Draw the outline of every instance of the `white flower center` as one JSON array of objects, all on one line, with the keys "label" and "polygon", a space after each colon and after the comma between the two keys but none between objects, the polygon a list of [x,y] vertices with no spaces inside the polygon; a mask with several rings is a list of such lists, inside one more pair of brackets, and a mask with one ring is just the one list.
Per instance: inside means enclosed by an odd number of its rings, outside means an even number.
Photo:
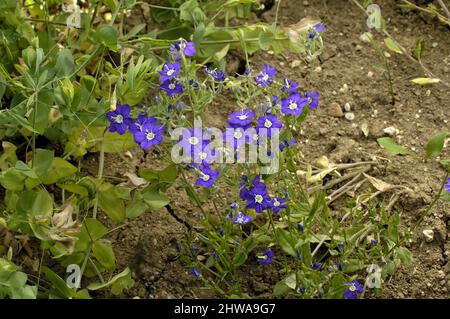
[{"label": "white flower center", "polygon": [[297,109],[297,103],[296,103],[291,100],[289,102],[289,109],[293,110]]},{"label": "white flower center", "polygon": [[349,290],[353,292],[356,291],[356,287],[352,284],[349,288]]},{"label": "white flower center", "polygon": [[208,181],[210,178],[210,176],[206,174],[202,173],[201,179],[202,177],[203,181],[207,182],[205,181]]},{"label": "white flower center", "polygon": [[167,75],[170,76],[176,71],[174,69],[170,69],[167,71]]},{"label": "white flower center", "polygon": [[255,201],[260,204],[261,204],[263,200],[263,196],[259,194],[257,195],[255,195]]},{"label": "white flower center", "polygon": [[274,207],[276,207],[280,206],[281,203],[276,199],[274,199],[274,205],[273,203]]},{"label": "white flower center", "polygon": [[154,133],[150,132],[148,133],[147,133],[146,137],[148,141],[149,139],[149,141],[153,139],[154,139],[155,135]]},{"label": "white flower center", "polygon": [[199,155],[200,159],[205,160],[207,158],[207,154],[204,152],[200,152]]},{"label": "white flower center", "polygon": [[270,128],[272,126],[272,122],[270,120],[266,119],[264,125],[266,128]]},{"label": "white flower center", "polygon": [[248,116],[244,114],[242,114],[237,117],[241,120],[244,120],[248,118]]},{"label": "white flower center", "polygon": [[241,216],[237,218],[237,222],[241,224],[244,222],[244,218]]},{"label": "white flower center", "polygon": [[265,81],[267,81],[269,79],[269,75],[268,74],[264,74],[263,79]]},{"label": "white flower center", "polygon": [[234,135],[233,135],[235,139],[240,139],[242,136],[243,135],[241,131],[239,130],[237,131],[235,131]]},{"label": "white flower center", "polygon": [[188,140],[191,145],[195,145],[198,144],[199,140],[198,138],[194,136],[195,137],[190,137]]},{"label": "white flower center", "polygon": [[172,90],[175,89],[176,85],[172,83],[171,84],[170,83],[168,87],[170,87],[168,88]]},{"label": "white flower center", "polygon": [[123,116],[119,114],[119,115],[116,116],[114,120],[115,120],[115,122],[119,124],[123,123]]}]

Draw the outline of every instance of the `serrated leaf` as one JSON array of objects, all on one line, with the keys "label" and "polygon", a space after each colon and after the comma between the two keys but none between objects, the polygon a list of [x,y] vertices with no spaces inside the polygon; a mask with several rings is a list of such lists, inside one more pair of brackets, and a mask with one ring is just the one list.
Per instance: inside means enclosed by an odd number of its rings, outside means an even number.
[{"label": "serrated leaf", "polygon": [[388,153],[391,155],[405,155],[410,154],[410,151],[406,148],[402,146],[397,144],[392,138],[388,137],[383,137],[385,138],[378,138],[377,141],[380,146]]}]

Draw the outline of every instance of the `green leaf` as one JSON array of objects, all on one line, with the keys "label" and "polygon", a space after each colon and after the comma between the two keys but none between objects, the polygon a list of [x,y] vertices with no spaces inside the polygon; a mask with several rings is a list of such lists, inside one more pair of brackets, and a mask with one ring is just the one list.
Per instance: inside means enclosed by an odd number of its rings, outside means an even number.
[{"label": "green leaf", "polygon": [[97,30],[94,35],[94,39],[110,49],[114,51],[117,51],[118,34],[117,30],[113,27],[109,25],[101,25]]},{"label": "green leaf", "polygon": [[397,255],[400,260],[406,265],[410,265],[412,263],[413,259],[412,254],[407,248],[403,247],[398,247],[396,250]]},{"label": "green leaf", "polygon": [[130,219],[132,219],[138,217],[144,213],[145,213],[148,208],[148,206],[145,202],[141,201],[133,201],[129,203],[126,208],[126,217]]},{"label": "green leaf", "polygon": [[89,194],[89,192],[87,188],[81,185],[77,184],[70,183],[68,184],[58,184],[58,186],[62,189],[66,190],[72,193],[80,195],[84,197],[88,196]]},{"label": "green leaf", "polygon": [[125,217],[125,209],[124,200],[120,199],[120,195],[115,188],[111,184],[111,187],[101,191],[99,191],[98,196],[98,204],[101,209],[115,222],[122,222]]},{"label": "green leaf", "polygon": [[36,163],[34,164],[33,162],[33,167],[38,177],[43,176],[51,166],[54,158],[54,152],[53,150],[41,149],[36,149],[36,153],[35,158]]},{"label": "green leaf", "polygon": [[348,259],[346,263],[343,264],[343,271],[347,273],[350,273],[355,272],[362,269],[366,267],[366,266],[362,260],[356,259]]},{"label": "green leaf", "polygon": [[95,242],[104,236],[108,233],[108,228],[104,226],[101,222],[96,219],[92,218],[88,218],[84,220],[79,236],[80,241],[91,242]]},{"label": "green leaf", "polygon": [[48,280],[52,283],[52,287],[54,288],[60,293],[62,297],[71,298],[77,298],[78,296],[74,290],[70,289],[65,281],[49,268],[47,266],[43,266],[42,271],[45,275]]},{"label": "green leaf", "polygon": [[415,49],[413,53],[413,57],[417,60],[421,60],[422,55],[424,50],[424,45],[425,47],[424,40],[422,39],[418,39],[416,42],[416,44]]},{"label": "green leaf", "polygon": [[295,258],[297,256],[297,252],[294,248],[295,244],[293,244],[293,240],[292,235],[288,232],[282,229],[275,229],[275,234],[277,242],[284,251]]},{"label": "green leaf", "polygon": [[22,191],[24,187],[24,181],[26,177],[17,170],[18,169],[13,168],[9,168],[9,169],[5,171],[0,173],[0,183],[5,189],[13,191]]},{"label": "green leaf", "polygon": [[[109,131],[104,134],[104,141],[103,139],[104,147],[104,151],[107,153],[118,153],[123,152],[131,148],[135,145],[132,134],[128,132],[126,134],[120,135],[114,132],[109,132]],[[94,152],[99,151],[101,146],[99,142],[93,149]]]},{"label": "green leaf", "polygon": [[170,200],[166,195],[159,193],[159,191],[154,189],[149,186],[142,190],[142,196],[145,202],[146,202],[150,209],[155,210],[159,209],[169,204]]},{"label": "green leaf", "polygon": [[421,78],[416,78],[410,81],[416,84],[423,85],[435,84],[440,82],[440,79],[436,78],[427,78],[419,77]]},{"label": "green leaf", "polygon": [[444,190],[441,194],[440,196],[440,200],[447,202],[450,202],[450,192],[448,192]]},{"label": "green leaf", "polygon": [[22,174],[33,179],[37,179],[38,177],[35,172],[35,171],[30,168],[27,164],[21,161],[17,161],[15,167],[16,170]]},{"label": "green leaf", "polygon": [[51,166],[47,171],[41,178],[42,184],[53,184],[62,179],[70,176],[76,173],[78,169],[67,161],[59,157],[55,157],[52,162]]},{"label": "green leaf", "polygon": [[262,50],[268,50],[269,49],[274,37],[273,33],[268,31],[263,31],[265,32],[261,32],[259,36],[259,44]]},{"label": "green leaf", "polygon": [[399,54],[403,54],[403,53],[400,47],[390,38],[386,38],[385,37],[384,42],[388,49],[394,52]]},{"label": "green leaf", "polygon": [[274,288],[273,293],[275,297],[280,297],[287,294],[287,293],[291,291],[291,288],[287,286],[284,280],[281,280],[276,284]]},{"label": "green leaf", "polygon": [[441,132],[436,134],[427,142],[427,143],[425,147],[426,155],[427,159],[431,157],[439,155],[442,151],[444,144],[445,140],[448,136],[448,132]]},{"label": "green leaf", "polygon": [[128,289],[131,288],[134,283],[134,281],[131,276],[131,272],[128,266],[125,270],[115,276],[108,282],[103,284],[101,283],[94,283],[90,284],[87,288],[90,290],[97,290],[105,288],[111,286],[111,291],[114,295],[118,295],[121,294],[124,289]]},{"label": "green leaf", "polygon": [[380,146],[388,153],[391,155],[405,155],[410,154],[410,151],[406,148],[397,144],[392,138],[388,137],[383,137],[385,138],[378,138],[377,141]]},{"label": "green leaf", "polygon": [[184,1],[184,3],[179,7],[180,11],[180,20],[182,21],[186,21],[193,22],[193,14],[195,9],[198,8],[198,4],[197,0],[187,0],[189,1]]},{"label": "green leaf", "polygon": [[114,270],[116,266],[116,261],[115,257],[114,252],[109,242],[103,240],[99,240],[94,243],[92,247],[93,254],[94,256],[101,265],[106,269],[110,271]]},{"label": "green leaf", "polygon": [[234,268],[235,267],[239,267],[244,264],[248,257],[248,255],[245,249],[241,248],[238,253],[234,256],[233,261]]},{"label": "green leaf", "polygon": [[177,169],[176,164],[172,163],[161,171],[150,169],[139,169],[139,176],[147,180],[156,184],[157,188],[164,191],[173,184],[176,179],[177,175]]},{"label": "green leaf", "polygon": [[41,190],[37,192],[36,197],[32,206],[31,211],[30,211],[33,216],[39,215],[48,216],[52,213],[53,209],[53,199],[47,191],[43,189],[41,189]]},{"label": "green leaf", "polygon": [[71,75],[72,75],[75,70],[75,66],[74,59],[70,50],[68,49],[64,49],[58,53],[58,56],[55,67],[57,73],[56,73],[58,77],[63,77],[63,76],[67,77]]}]

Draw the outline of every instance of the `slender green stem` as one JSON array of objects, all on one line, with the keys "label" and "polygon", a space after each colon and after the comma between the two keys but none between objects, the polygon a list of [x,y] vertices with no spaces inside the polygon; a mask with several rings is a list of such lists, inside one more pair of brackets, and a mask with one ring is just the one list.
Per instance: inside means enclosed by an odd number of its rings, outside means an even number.
[{"label": "slender green stem", "polygon": [[444,178],[440,188],[437,194],[434,199],[430,204],[427,209],[413,227],[411,231],[415,231],[417,227],[421,224],[424,219],[435,205],[440,198],[447,180],[450,174],[450,170],[447,169],[447,172]]},{"label": "slender green stem", "polygon": [[[103,177],[104,163],[105,149],[105,145],[104,138],[103,138],[100,145],[99,163],[98,174],[98,179],[100,179]],[[98,202],[98,191],[96,194],[94,205],[93,214],[93,216],[94,220],[97,216]]]},{"label": "slender green stem", "polygon": [[281,2],[283,1],[281,0],[277,0],[276,13],[275,17],[275,21],[274,22],[276,26],[278,23],[279,11]]}]

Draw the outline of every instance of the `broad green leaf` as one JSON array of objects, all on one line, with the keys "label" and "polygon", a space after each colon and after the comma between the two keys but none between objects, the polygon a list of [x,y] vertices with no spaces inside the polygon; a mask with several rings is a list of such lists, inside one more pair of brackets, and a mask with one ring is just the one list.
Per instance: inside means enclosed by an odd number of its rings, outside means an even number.
[{"label": "broad green leaf", "polygon": [[116,265],[115,257],[114,252],[109,242],[103,240],[99,240],[94,243],[92,247],[93,254],[94,256],[101,265],[106,269],[110,271],[112,271],[115,269]]},{"label": "broad green leaf", "polygon": [[68,49],[64,49],[58,53],[58,56],[57,61],[55,66],[58,78],[59,77],[63,77],[63,76],[67,77],[71,75],[75,70],[75,66],[74,59],[70,50]]},{"label": "broad green leaf", "polygon": [[53,210],[53,199],[47,191],[43,189],[42,189],[36,193],[36,196],[30,212],[33,216],[39,215],[46,216],[50,216]]},{"label": "broad green leaf", "polygon": [[35,174],[37,173],[32,169],[25,163],[21,161],[17,161],[15,167],[16,170],[22,174],[33,179],[37,179],[39,177]]},{"label": "broad green leaf", "polygon": [[87,188],[81,185],[77,184],[70,183],[68,184],[58,184],[58,186],[62,189],[66,190],[72,193],[80,195],[85,197],[89,195],[89,192]]},{"label": "broad green leaf", "polygon": [[400,260],[406,265],[410,265],[412,263],[413,259],[412,254],[407,248],[403,247],[398,247],[396,250],[397,255]]},{"label": "broad green leaf", "polygon": [[180,20],[183,21],[188,21],[193,22],[193,14],[196,8],[198,8],[198,4],[197,0],[187,0],[189,1],[184,1],[184,3],[179,7],[180,11]]},{"label": "broad green leaf", "polygon": [[441,152],[443,148],[445,140],[448,136],[448,132],[441,132],[436,134],[427,142],[427,143],[425,147],[426,154],[426,158],[428,158],[439,155]]},{"label": "broad green leaf", "polygon": [[98,28],[94,35],[94,39],[115,52],[117,50],[118,34],[117,30],[113,27],[109,25],[103,25],[99,27]]},{"label": "broad green leaf", "polygon": [[436,78],[429,78],[419,77],[421,78],[416,78],[410,81],[416,84],[423,85],[435,84],[440,82],[440,79]]},{"label": "broad green leaf", "polygon": [[381,138],[377,139],[378,144],[388,153],[391,155],[405,155],[410,154],[410,151],[406,148],[397,144],[392,138],[388,137],[383,137],[385,138]]},{"label": "broad green leaf", "polygon": [[157,189],[165,190],[173,184],[176,179],[177,175],[177,169],[176,164],[172,163],[161,171],[145,168],[147,169],[139,169],[139,176],[151,182],[156,182]]},{"label": "broad green leaf", "polygon": [[122,222],[125,217],[125,206],[123,201],[117,192],[117,190],[112,187],[105,190],[99,191],[98,196],[98,204],[101,209],[115,222]]},{"label": "broad green leaf", "polygon": [[145,213],[148,208],[148,206],[145,202],[141,201],[133,201],[129,203],[126,208],[126,217],[130,219],[132,219],[138,217],[144,213]]},{"label": "broad green leaf", "polygon": [[293,244],[293,240],[292,235],[288,232],[282,229],[276,229],[275,231],[276,241],[285,252],[294,257],[296,257],[297,253],[294,248],[295,244]]},{"label": "broad green leaf", "polygon": [[403,53],[400,47],[390,38],[386,38],[385,37],[384,42],[388,49],[394,52],[399,54],[403,54]]},{"label": "broad green leaf", "polygon": [[273,33],[268,31],[264,31],[260,33],[259,38],[259,44],[262,50],[268,50],[269,49],[274,37]]},{"label": "broad green leaf", "polygon": [[23,190],[24,186],[24,181],[26,177],[14,168],[9,168],[9,169],[5,171],[0,173],[0,183],[5,189],[13,191],[19,191]]},{"label": "broad green leaf", "polygon": [[32,166],[35,171],[37,176],[39,177],[43,175],[44,175],[51,166],[54,158],[54,152],[53,150],[41,149],[36,149],[36,153],[35,157],[36,163],[32,163],[34,164]]},{"label": "broad green leaf", "polygon": [[[126,134],[120,135],[114,132],[108,132],[105,132],[103,141],[104,145],[104,151],[107,153],[118,153],[123,152],[131,148],[135,145],[132,134],[128,132]],[[96,152],[100,150],[101,144],[99,143],[95,145],[92,151]]]},{"label": "broad green leaf", "polygon": [[71,164],[67,161],[59,157],[55,157],[52,162],[51,166],[47,171],[41,178],[42,184],[54,184],[59,180],[71,176],[77,172],[77,168]]},{"label": "broad green leaf", "polygon": [[148,187],[143,190],[142,191],[142,196],[145,202],[146,202],[150,209],[155,210],[159,209],[169,204],[170,200],[166,195],[159,193],[159,191],[151,188],[152,187]]},{"label": "broad green leaf", "polygon": [[92,242],[94,242],[98,240],[104,236],[108,233],[108,228],[104,226],[101,222],[96,219],[92,218],[88,218],[84,220],[81,231],[80,232],[79,237],[81,241]]}]

